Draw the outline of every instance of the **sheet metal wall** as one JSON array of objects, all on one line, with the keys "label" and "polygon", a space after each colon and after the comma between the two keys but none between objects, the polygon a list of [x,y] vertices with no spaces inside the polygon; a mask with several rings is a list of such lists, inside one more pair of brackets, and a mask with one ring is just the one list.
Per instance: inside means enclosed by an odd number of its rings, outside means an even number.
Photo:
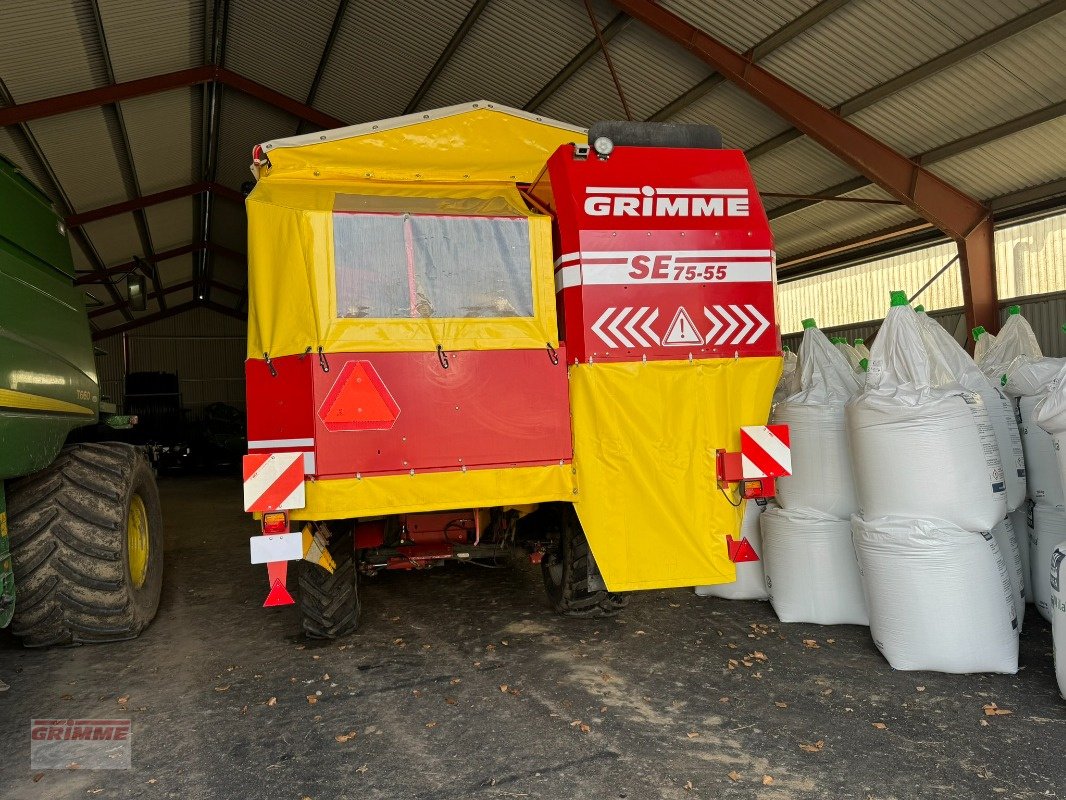
[{"label": "sheet metal wall", "polygon": [[[124,334],[129,355],[131,371],[155,371],[176,372],[179,376],[184,406],[190,410],[190,419],[198,419],[206,405],[216,402],[224,402],[242,409],[245,405],[244,371],[246,327],[245,322],[202,309],[196,309],[174,317],[149,324]],[[106,354],[97,356],[97,366],[103,394],[121,406],[124,374],[123,335],[117,335],[95,343]]]},{"label": "sheet metal wall", "polygon": [[[778,296],[779,319],[783,331],[790,334],[800,331],[802,318],[813,317],[821,324],[835,326],[854,324],[854,320],[869,320],[882,312],[889,290],[901,289],[913,294],[958,253],[954,244],[946,243],[780,284]],[[1003,300],[1066,290],[1066,216],[1061,214],[997,230],[995,235],[998,295]],[[959,266],[954,264],[923,292],[917,301],[932,309],[952,309],[960,307],[963,301]]]},{"label": "sheet metal wall", "polygon": [[[1045,355],[1057,357],[1066,356],[1066,335],[1060,327],[1066,322],[1066,291],[1013,299],[1001,302],[1000,313],[1001,322],[1007,318],[1009,306],[1019,305],[1022,313],[1030,323]],[[881,319],[856,324],[824,328],[824,332],[830,336],[843,336],[850,342],[859,337],[864,338],[869,347],[881,323]],[[961,307],[933,312],[929,315],[937,320],[963,344],[969,334],[966,328],[964,315]],[[796,352],[802,337],[801,332],[782,336],[782,342]]]}]

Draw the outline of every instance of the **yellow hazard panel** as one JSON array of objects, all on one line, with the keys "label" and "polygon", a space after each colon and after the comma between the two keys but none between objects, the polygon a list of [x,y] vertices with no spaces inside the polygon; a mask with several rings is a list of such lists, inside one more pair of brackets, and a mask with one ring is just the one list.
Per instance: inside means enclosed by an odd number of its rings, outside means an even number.
[{"label": "yellow hazard panel", "polygon": [[609,590],[620,591],[723,583],[735,580],[735,569],[727,554],[726,535],[738,536],[742,508],[734,508],[716,486],[715,450],[739,451],[739,427],[767,423],[773,390],[781,371],[780,357],[581,365],[570,367],[571,402],[579,494],[576,510]]},{"label": "yellow hazard panel", "polygon": [[[556,347],[558,343],[550,218],[529,212],[513,184],[410,184],[268,178],[260,181],[247,200],[249,243],[249,300],[248,357],[257,358],[299,354],[307,350],[331,352],[435,351],[438,345],[449,351]],[[463,317],[431,316],[412,304],[410,312],[391,318],[371,318],[339,312],[335,243],[365,261],[377,254],[383,265],[387,259],[373,243],[353,240],[345,231],[335,237],[335,216],[340,213],[342,226],[352,212],[394,215],[407,207],[414,213],[463,215],[467,210],[483,217],[510,217],[514,225],[528,226],[528,264],[516,278],[528,295],[529,307],[510,316],[488,316],[476,308]],[[395,267],[406,286],[405,268]],[[475,292],[479,280],[467,280]],[[412,297],[417,288],[412,275]],[[393,278],[384,265],[377,267]],[[402,254],[402,234],[397,240]]]},{"label": "yellow hazard panel", "polygon": [[326,520],[443,510],[521,505],[553,501],[572,501],[575,497],[574,473],[570,464],[560,465],[460,471],[310,481],[306,482],[306,506],[291,512],[292,519],[300,520]]}]

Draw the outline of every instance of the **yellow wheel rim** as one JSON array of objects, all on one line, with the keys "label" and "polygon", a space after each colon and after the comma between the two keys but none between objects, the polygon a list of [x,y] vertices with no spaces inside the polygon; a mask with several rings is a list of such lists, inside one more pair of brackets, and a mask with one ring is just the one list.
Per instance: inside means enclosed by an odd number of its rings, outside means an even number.
[{"label": "yellow wheel rim", "polygon": [[135,588],[141,588],[146,580],[150,548],[149,541],[149,527],[145,505],[139,495],[134,494],[131,498],[127,521],[128,549],[128,558],[130,577]]}]

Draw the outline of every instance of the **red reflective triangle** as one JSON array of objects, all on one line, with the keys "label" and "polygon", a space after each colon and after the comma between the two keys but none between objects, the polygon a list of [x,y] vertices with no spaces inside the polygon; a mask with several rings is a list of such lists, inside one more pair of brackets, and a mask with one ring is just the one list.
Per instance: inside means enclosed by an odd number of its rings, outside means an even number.
[{"label": "red reflective triangle", "polygon": [[271,589],[262,607],[269,607],[285,605],[294,605],[295,601],[280,579],[275,579]]},{"label": "red reflective triangle", "polygon": [[343,367],[319,410],[319,415],[327,429],[331,431],[348,430],[387,430],[393,427],[400,410],[394,399],[369,361],[349,361]]},{"label": "red reflective triangle", "polygon": [[738,541],[734,540],[731,535],[726,536],[729,559],[735,563],[754,562],[760,560],[758,555],[745,537]]}]

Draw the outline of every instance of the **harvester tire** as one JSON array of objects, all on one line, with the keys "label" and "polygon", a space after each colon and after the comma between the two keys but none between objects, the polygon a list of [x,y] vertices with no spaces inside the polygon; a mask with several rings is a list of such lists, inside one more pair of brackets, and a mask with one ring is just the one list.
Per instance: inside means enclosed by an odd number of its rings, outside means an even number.
[{"label": "harvester tire", "polygon": [[628,595],[601,590],[589,590],[588,572],[592,557],[590,548],[573,509],[571,505],[560,512],[558,521],[559,533],[559,544],[555,550],[547,552],[541,562],[543,580],[553,611],[570,617],[587,618],[606,617],[616,615],[628,605],[629,599]]},{"label": "harvester tire", "polygon": [[352,533],[348,531],[331,537],[328,549],[337,566],[332,574],[316,564],[305,561],[299,562],[299,596],[303,629],[306,637],[316,639],[333,639],[345,636],[357,630],[361,611],[358,590],[357,556],[354,549]]},{"label": "harvester tire", "polygon": [[148,626],[158,610],[163,574],[162,514],[154,474],[141,449],[118,443],[83,443],[65,447],[55,461],[42,471],[8,483],[8,516],[17,601],[11,630],[30,647],[106,642],[134,638]]}]

